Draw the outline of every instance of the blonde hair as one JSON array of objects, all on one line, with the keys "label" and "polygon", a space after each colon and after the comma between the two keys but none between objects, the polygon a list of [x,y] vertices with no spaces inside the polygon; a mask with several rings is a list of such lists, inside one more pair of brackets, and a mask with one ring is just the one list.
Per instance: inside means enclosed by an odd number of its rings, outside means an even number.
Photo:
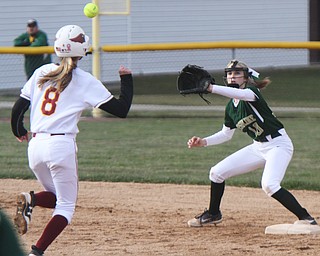
[{"label": "blonde hair", "polygon": [[41,77],[38,82],[38,88],[42,88],[45,83],[50,82],[52,86],[57,88],[58,92],[62,92],[69,84],[72,78],[72,71],[77,67],[77,63],[79,59],[79,57],[62,57],[61,60],[60,64],[58,68]]},{"label": "blonde hair", "polygon": [[253,85],[254,86],[260,89],[267,87],[271,82],[271,80],[267,77],[261,80],[255,79],[253,77],[250,73],[249,71],[249,67],[243,62],[236,60],[231,60],[227,65],[225,69],[225,73],[226,72],[233,69],[236,70],[240,70],[244,71],[245,78],[247,78],[247,84]]}]

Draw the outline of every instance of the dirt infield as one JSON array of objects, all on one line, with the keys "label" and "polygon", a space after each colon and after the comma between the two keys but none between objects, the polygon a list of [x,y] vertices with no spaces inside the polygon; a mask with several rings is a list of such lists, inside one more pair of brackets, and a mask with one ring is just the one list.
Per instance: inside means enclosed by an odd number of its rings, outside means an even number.
[{"label": "dirt infield", "polygon": [[[320,249],[320,235],[264,235],[265,226],[282,223],[292,223],[297,219],[276,202],[265,195],[262,190],[247,188],[226,187],[225,194],[222,204],[222,212],[225,220],[216,227],[194,228],[188,228],[186,224],[187,220],[203,210],[208,205],[209,193],[209,186],[151,184],[88,182],[80,182],[79,198],[75,215],[72,223],[48,249],[45,255],[59,256],[64,255],[193,255],[201,256],[208,255],[319,255]],[[14,205],[16,194],[21,191],[38,190],[42,189],[36,181],[16,180],[0,180],[1,196],[1,206],[9,216],[13,217],[15,209]],[[26,250],[36,241],[51,215],[51,210],[35,208],[31,224],[28,233],[21,238]],[[302,191],[292,191],[297,198],[319,221],[320,209],[320,192]]]}]

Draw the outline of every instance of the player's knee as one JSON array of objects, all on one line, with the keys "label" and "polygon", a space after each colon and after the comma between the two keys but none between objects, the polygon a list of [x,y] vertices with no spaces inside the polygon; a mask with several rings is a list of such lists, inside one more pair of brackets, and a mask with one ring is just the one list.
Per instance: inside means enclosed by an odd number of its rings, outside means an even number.
[{"label": "player's knee", "polygon": [[281,187],[279,183],[271,182],[263,182],[262,180],[261,185],[263,190],[267,195],[271,197],[274,193],[278,191]]},{"label": "player's knee", "polygon": [[64,217],[68,220],[68,224],[70,224],[74,214],[75,210],[75,204],[69,203],[71,204],[57,205],[54,211],[53,215],[60,215]]},{"label": "player's knee", "polygon": [[225,179],[221,176],[219,174],[216,168],[214,167],[213,167],[210,169],[209,178],[212,182],[219,183],[225,182],[224,181]]}]

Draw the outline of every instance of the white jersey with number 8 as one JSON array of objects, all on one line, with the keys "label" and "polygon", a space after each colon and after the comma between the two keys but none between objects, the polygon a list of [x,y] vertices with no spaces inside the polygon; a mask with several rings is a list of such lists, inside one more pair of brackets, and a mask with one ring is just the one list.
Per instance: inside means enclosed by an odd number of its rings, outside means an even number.
[{"label": "white jersey with number 8", "polygon": [[89,73],[84,71],[79,68],[74,69],[72,79],[70,83],[62,93],[58,93],[57,89],[50,84],[46,84],[40,89],[36,83],[42,75],[50,72],[58,67],[56,64],[48,64],[37,69],[33,75],[24,86],[21,91],[21,97],[31,101],[30,120],[31,125],[30,130],[33,133],[68,133],[75,134],[79,132],[77,124],[83,110],[90,107],[98,107],[102,104],[107,102],[114,97],[102,83]]}]

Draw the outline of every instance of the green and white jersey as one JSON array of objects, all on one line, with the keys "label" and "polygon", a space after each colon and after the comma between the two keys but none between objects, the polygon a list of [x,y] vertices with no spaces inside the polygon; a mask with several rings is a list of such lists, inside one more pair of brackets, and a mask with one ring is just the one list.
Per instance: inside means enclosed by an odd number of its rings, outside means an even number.
[{"label": "green and white jersey", "polygon": [[252,139],[259,141],[263,141],[267,135],[273,135],[277,134],[278,130],[283,129],[283,124],[276,118],[271,110],[262,96],[259,89],[253,86],[248,86],[247,88],[253,91],[256,96],[256,101],[247,101],[239,100],[236,105],[233,98],[227,104],[225,111],[225,119],[224,124],[231,129],[237,128],[243,132],[247,133]]}]

